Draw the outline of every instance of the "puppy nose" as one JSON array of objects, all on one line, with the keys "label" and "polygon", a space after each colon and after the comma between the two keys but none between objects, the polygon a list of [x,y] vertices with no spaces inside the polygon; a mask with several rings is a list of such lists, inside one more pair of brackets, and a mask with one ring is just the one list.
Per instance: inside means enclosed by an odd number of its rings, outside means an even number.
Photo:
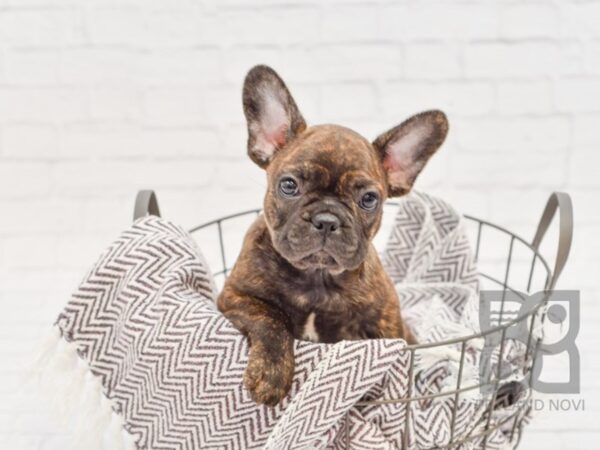
[{"label": "puppy nose", "polygon": [[336,231],[340,226],[340,222],[339,218],[335,215],[327,212],[323,213],[319,213],[313,216],[311,220],[312,224],[316,229],[326,233]]}]

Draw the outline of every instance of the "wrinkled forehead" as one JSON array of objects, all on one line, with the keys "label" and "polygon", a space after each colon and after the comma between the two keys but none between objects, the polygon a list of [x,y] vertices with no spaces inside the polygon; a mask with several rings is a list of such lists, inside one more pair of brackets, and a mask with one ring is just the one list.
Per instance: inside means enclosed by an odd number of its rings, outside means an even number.
[{"label": "wrinkled forehead", "polygon": [[327,168],[335,178],[346,172],[363,172],[371,178],[381,178],[382,172],[380,161],[371,144],[364,138],[357,133],[347,128],[335,125],[319,125],[310,128],[300,135],[280,157],[277,162],[278,168],[284,170],[288,167],[303,165],[308,166],[313,165]]}]

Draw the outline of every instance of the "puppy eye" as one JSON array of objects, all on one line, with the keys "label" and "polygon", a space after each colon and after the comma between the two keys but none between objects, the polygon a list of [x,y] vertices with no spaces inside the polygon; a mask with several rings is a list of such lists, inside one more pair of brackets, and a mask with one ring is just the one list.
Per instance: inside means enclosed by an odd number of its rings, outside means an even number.
[{"label": "puppy eye", "polygon": [[370,211],[374,210],[377,206],[379,201],[378,194],[374,192],[366,192],[362,197],[359,203],[360,207],[368,211]]},{"label": "puppy eye", "polygon": [[298,187],[297,183],[293,178],[289,177],[285,177],[280,180],[279,185],[279,190],[284,196],[289,197],[295,196],[298,192]]}]

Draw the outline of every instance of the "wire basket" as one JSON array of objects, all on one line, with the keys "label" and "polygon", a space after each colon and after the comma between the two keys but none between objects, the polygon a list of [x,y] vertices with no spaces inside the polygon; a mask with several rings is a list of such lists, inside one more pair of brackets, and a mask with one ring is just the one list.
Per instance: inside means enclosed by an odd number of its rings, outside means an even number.
[{"label": "wire basket", "polygon": [[[500,427],[510,427],[509,440],[514,449],[519,444],[532,390],[528,389],[524,400],[499,423],[491,424],[492,413],[497,405],[502,378],[501,364],[508,328],[520,324],[526,324],[528,336],[524,358],[519,369],[521,378],[533,381],[534,365],[540,349],[541,337],[534,335],[534,329],[544,324],[545,308],[550,295],[546,292],[534,307],[521,314],[510,314],[503,294],[495,325],[483,332],[445,341],[407,346],[404,351],[410,352],[408,386],[408,394],[412,392],[414,381],[414,361],[420,351],[451,345],[458,345],[461,349],[456,388],[428,395],[412,396],[390,400],[361,401],[360,406],[394,402],[407,404],[402,449],[408,449],[408,440],[411,408],[407,407],[413,402],[426,401],[442,397],[454,398],[451,425],[450,441],[442,447],[435,446],[419,449],[454,448],[470,442],[478,442],[481,449],[487,449],[489,435]],[[501,226],[469,215],[464,216],[472,234],[472,240],[482,288],[500,290],[504,293],[511,292],[521,296],[542,291],[548,291],[554,287],[567,260],[572,240],[573,225],[572,206],[569,194],[556,192],[549,197],[532,242],[530,242]],[[203,254],[212,247],[213,259],[208,258],[209,266],[221,268],[213,273],[218,284],[225,279],[241,247],[243,236],[248,226],[260,212],[259,208],[228,215],[194,227],[190,231],[202,244]],[[500,337],[500,345],[497,372],[492,379],[463,387],[461,381],[467,345],[471,340],[483,338],[494,334]],[[491,392],[487,405],[486,423],[482,430],[455,439],[454,432],[457,408],[461,396],[470,390],[489,388]],[[553,270],[540,252],[540,246],[557,210],[559,214],[557,253]],[[160,215],[156,197],[153,191],[140,191],[136,200],[134,219],[148,214]],[[387,210],[397,207],[399,203],[389,202],[385,205]],[[345,439],[346,448],[350,448],[350,438],[346,432]],[[348,416],[344,428],[348,430]],[[230,226],[238,220],[237,226]],[[395,215],[385,214],[389,218]]]}]

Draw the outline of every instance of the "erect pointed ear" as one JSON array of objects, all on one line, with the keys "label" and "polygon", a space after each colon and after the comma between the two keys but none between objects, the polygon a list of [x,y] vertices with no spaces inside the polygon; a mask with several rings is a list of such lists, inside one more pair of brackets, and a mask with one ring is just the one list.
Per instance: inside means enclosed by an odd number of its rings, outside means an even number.
[{"label": "erect pointed ear", "polygon": [[275,152],[281,149],[306,128],[306,124],[285,84],[275,71],[268,66],[258,65],[251,69],[245,78],[243,90],[243,104],[248,130],[248,154],[255,163],[264,168],[268,165]]},{"label": "erect pointed ear", "polygon": [[442,144],[447,134],[448,128],[448,122],[444,112],[433,110],[420,113],[408,119],[399,125],[380,135],[372,144],[381,155],[388,182],[388,196],[394,196],[402,195],[410,191],[416,179],[428,160]]}]

